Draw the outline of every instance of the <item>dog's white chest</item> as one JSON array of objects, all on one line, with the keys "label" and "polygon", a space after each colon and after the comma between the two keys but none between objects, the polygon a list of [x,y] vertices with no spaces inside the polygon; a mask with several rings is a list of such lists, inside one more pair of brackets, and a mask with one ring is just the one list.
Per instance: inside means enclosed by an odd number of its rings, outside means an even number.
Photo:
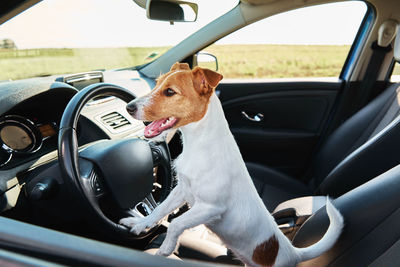
[{"label": "dog's white chest", "polygon": [[185,180],[187,183],[189,187],[192,183],[192,181],[197,174],[198,173],[198,169],[196,168],[196,164],[192,163],[195,162],[195,158],[188,156],[187,152],[183,151],[179,157],[173,162],[174,168],[176,171],[180,180]]},{"label": "dog's white chest", "polygon": [[198,170],[193,169],[193,165],[188,164],[188,159],[183,157],[182,154],[179,158],[174,161],[174,167],[176,171],[178,179],[178,183],[183,186],[185,194],[185,199],[190,206],[194,205],[196,197],[196,193],[202,192],[201,188],[201,177],[198,177]]}]

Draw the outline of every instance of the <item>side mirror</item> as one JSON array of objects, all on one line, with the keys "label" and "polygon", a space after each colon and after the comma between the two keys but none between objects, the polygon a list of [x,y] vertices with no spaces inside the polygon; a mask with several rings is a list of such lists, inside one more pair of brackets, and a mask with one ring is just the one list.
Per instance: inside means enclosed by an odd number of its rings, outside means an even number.
[{"label": "side mirror", "polygon": [[192,22],[196,21],[198,12],[198,4],[184,1],[174,0],[146,0],[146,9],[147,17],[152,20],[170,21],[170,23],[177,22]]},{"label": "side mirror", "polygon": [[218,71],[218,61],[216,57],[216,56],[206,52],[199,52],[194,55],[193,66],[198,66],[203,68],[207,68],[214,71]]}]

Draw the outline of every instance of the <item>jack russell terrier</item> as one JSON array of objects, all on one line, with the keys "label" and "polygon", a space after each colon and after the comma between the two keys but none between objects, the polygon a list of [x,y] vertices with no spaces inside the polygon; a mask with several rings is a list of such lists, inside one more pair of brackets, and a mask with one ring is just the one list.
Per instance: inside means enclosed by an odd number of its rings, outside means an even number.
[{"label": "jack russell terrier", "polygon": [[167,73],[159,77],[152,92],[129,103],[126,108],[135,119],[153,122],[145,127],[145,138],[164,137],[170,130],[179,128],[182,134],[183,151],[173,164],[178,177],[177,185],[163,202],[149,215],[143,218],[131,217],[121,219],[119,223],[131,228],[132,232],[138,234],[154,226],[166,216],[186,203],[190,206],[189,210],[172,221],[168,228],[166,238],[156,254],[166,256],[172,254],[176,247],[180,235],[187,229],[204,224],[226,244],[242,262],[249,266],[293,266],[300,262],[319,256],[332,247],[338,238],[343,227],[343,218],[327,197],[326,208],[330,221],[330,225],[326,233],[320,241],[306,248],[295,248],[281,231],[259,196],[245,165],[238,147],[231,133],[220,102],[214,90],[223,76],[213,71],[197,67],[192,70],[184,63],[175,63]]}]

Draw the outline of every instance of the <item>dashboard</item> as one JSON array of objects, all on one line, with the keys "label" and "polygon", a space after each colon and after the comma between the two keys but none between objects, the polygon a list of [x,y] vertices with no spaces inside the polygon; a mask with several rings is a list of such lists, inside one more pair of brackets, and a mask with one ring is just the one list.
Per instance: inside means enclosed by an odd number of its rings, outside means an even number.
[{"label": "dashboard", "polygon": [[[154,81],[141,76],[139,72],[132,70],[118,70],[58,76],[41,77],[16,81],[4,82],[0,83],[0,192],[7,204],[1,209],[5,210],[10,205],[10,196],[6,194],[19,188],[26,182],[24,178],[26,173],[31,172],[45,164],[57,161],[57,144],[59,124],[65,108],[72,97],[82,88],[92,83],[103,82],[115,84],[132,91],[137,97],[149,92],[154,85]],[[83,108],[77,127],[78,144],[81,146],[102,139],[117,139],[132,136],[143,136],[144,124],[132,118],[125,109],[126,103],[118,98],[108,96],[94,99]]]}]

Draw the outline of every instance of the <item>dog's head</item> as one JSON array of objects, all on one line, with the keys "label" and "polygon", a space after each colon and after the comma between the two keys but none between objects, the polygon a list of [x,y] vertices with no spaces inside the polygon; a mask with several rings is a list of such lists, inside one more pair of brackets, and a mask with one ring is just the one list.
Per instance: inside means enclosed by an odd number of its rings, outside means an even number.
[{"label": "dog's head", "polygon": [[127,106],[128,111],[135,119],[146,121],[151,121],[153,122],[145,127],[145,137],[152,138],[159,135],[167,130],[178,128],[193,122],[199,121],[206,113],[209,101],[214,89],[222,78],[220,74],[210,70],[197,67],[191,70],[188,64],[184,63],[175,63],[171,68],[169,72],[159,77],[155,86],[151,93],[130,102]]}]

